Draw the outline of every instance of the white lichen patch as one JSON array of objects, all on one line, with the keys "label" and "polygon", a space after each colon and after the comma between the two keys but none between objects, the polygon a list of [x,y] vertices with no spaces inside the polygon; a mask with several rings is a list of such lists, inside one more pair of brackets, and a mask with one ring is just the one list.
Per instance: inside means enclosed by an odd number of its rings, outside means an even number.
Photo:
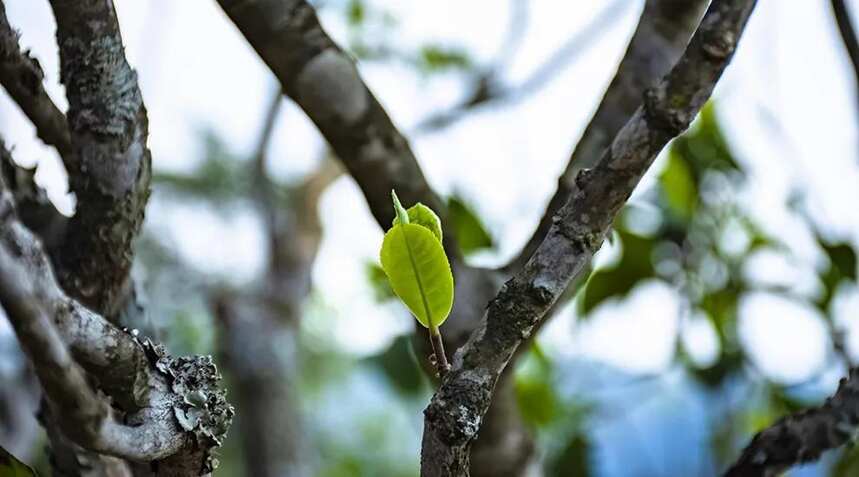
[{"label": "white lichen patch", "polygon": [[363,116],[369,105],[368,93],[360,77],[354,62],[343,53],[332,49],[328,49],[319,54],[307,64],[297,78],[297,88],[299,99],[304,109],[323,120],[337,119],[347,124],[353,123]]}]

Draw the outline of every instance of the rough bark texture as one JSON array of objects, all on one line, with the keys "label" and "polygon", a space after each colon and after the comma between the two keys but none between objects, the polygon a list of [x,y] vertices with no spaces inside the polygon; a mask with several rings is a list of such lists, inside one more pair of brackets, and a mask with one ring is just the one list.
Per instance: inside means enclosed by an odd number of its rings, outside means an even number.
[{"label": "rough bark texture", "polygon": [[[193,476],[207,474],[212,468],[211,449],[219,445],[232,417],[232,410],[217,387],[219,377],[210,357],[172,358],[160,347],[120,330],[100,316],[65,295],[56,281],[40,241],[18,221],[12,193],[0,175],[0,301],[23,347],[30,357],[50,405],[45,419],[57,423],[66,438],[92,451],[139,462],[148,462],[156,475],[171,476]],[[121,422],[113,417],[113,411],[100,394],[93,390],[79,365],[91,374],[97,374],[105,383],[112,379],[131,385],[128,396],[118,395],[113,404],[121,404],[124,396],[129,409]],[[64,464],[77,465],[82,457],[76,453]],[[8,151],[0,146],[0,156],[8,156]],[[119,369],[129,373],[131,377],[118,374]],[[102,469],[99,475],[112,475]],[[55,460],[64,456],[54,455]]]},{"label": "rough bark texture", "polygon": [[709,0],[647,0],[638,25],[615,75],[592,118],[576,146],[566,167],[559,179],[556,191],[552,197],[534,233],[520,253],[507,267],[511,271],[518,270],[530,257],[542,241],[552,224],[552,218],[571,196],[575,190],[575,179],[579,170],[593,168],[615,136],[638,108],[645,90],[655,84],[677,61],[683,52]]},{"label": "rough bark texture", "polygon": [[149,191],[151,161],[147,147],[148,123],[136,75],[127,62],[113,5],[110,0],[52,0],[51,4],[57,23],[57,38],[60,53],[61,81],[65,85],[69,102],[68,121],[75,161],[68,165],[70,187],[77,199],[76,213],[69,223],[60,259],[59,278],[65,289],[84,304],[112,319],[117,315],[130,282],[129,275],[133,256],[131,245],[141,226]]},{"label": "rough bark texture", "polygon": [[18,35],[7,21],[4,4],[0,0],[0,83],[35,126],[38,137],[47,144],[56,147],[67,166],[71,161],[70,156],[72,148],[65,116],[55,105],[44,89],[43,84],[44,74],[38,61],[30,55],[28,51],[21,51],[18,42]]},{"label": "rough bark texture", "polygon": [[299,105],[316,125],[360,187],[377,221],[385,228],[389,227],[394,217],[389,193],[394,188],[404,203],[423,202],[444,217],[445,204],[430,188],[405,138],[398,131],[378,101],[363,82],[352,58],[338,47],[322,28],[312,7],[305,0],[218,0],[219,4],[280,81],[286,94]]},{"label": "rough bark texture", "polygon": [[451,371],[425,411],[425,422],[421,466],[423,477],[469,475],[469,448],[477,433],[490,402],[497,380],[518,347],[599,247],[614,218],[656,156],[668,141],[686,129],[709,96],[731,58],[755,0],[716,0],[711,5],[690,45],[676,66],[657,86],[647,92],[644,103],[617,135],[592,172],[577,174],[577,193],[559,211],[545,239],[521,271],[508,281],[487,309],[484,324],[456,354]]},{"label": "rough bark texture", "polygon": [[853,441],[859,428],[859,368],[852,368],[847,378],[842,379],[835,394],[826,400],[823,406],[784,417],[768,428],[757,434],[743,452],[736,463],[725,473],[725,477],[776,477],[792,466],[817,460],[825,451],[839,447]]}]

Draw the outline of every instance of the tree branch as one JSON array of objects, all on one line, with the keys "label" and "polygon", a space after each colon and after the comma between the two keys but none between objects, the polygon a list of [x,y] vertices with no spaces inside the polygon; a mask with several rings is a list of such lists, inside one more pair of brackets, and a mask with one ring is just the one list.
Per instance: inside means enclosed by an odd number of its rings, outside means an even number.
[{"label": "tree branch", "polygon": [[3,1],[0,0],[0,83],[35,126],[37,135],[43,142],[56,148],[67,167],[73,162],[71,142],[65,116],[49,97],[43,86],[44,74],[38,61],[26,51],[21,51],[18,42],[18,35],[8,22]]},{"label": "tree branch", "polygon": [[[52,413],[66,435],[76,443],[94,451],[137,461],[152,462],[159,469],[157,475],[174,476],[199,476],[212,466],[210,451],[219,445],[232,417],[232,410],[217,387],[220,378],[210,357],[173,358],[148,340],[140,341],[65,295],[55,280],[46,256],[38,239],[18,221],[12,194],[0,175],[0,301],[30,357],[53,408]],[[110,408],[89,386],[78,364],[96,377],[103,390],[112,392],[116,403],[126,412],[124,424],[117,422],[111,414]],[[1,146],[2,155],[9,155]]]},{"label": "tree branch", "polygon": [[796,414],[784,417],[768,428],[758,433],[742,453],[736,463],[725,473],[725,477],[775,477],[795,465],[815,461],[826,451],[846,444],[852,441],[859,427],[859,368],[854,368],[849,371],[848,377],[842,379],[835,394],[827,400],[821,407],[802,411]]},{"label": "tree branch", "polygon": [[681,56],[709,0],[647,0],[638,25],[615,75],[593,117],[575,148],[565,169],[559,178],[556,191],[550,200],[537,228],[522,250],[505,268],[510,271],[519,270],[540,244],[551,226],[553,216],[572,195],[575,189],[575,178],[580,170],[594,167],[611,141],[639,106],[644,91],[665,75]]},{"label": "tree branch", "polygon": [[[396,128],[378,101],[362,80],[354,62],[323,30],[311,5],[303,0],[218,0],[219,4],[279,80],[285,93],[300,106],[316,125],[360,187],[373,215],[382,227],[389,228],[394,216],[390,203],[390,191],[394,188],[405,203],[422,202],[444,216],[446,208],[444,203],[428,184],[406,139]],[[449,253],[456,250],[452,245],[445,230],[446,243]]]},{"label": "tree branch", "polygon": [[841,38],[853,69],[854,77],[854,81],[857,85],[857,102],[859,102],[859,39],[857,36],[848,7],[843,0],[831,0],[831,6]]},{"label": "tree branch", "polygon": [[621,130],[591,173],[578,175],[576,194],[559,211],[546,237],[521,271],[508,281],[487,309],[483,325],[455,355],[452,369],[426,409],[421,464],[423,477],[468,475],[468,450],[480,427],[482,419],[490,403],[494,386],[515,351],[599,247],[614,218],[654,159],[668,141],[686,129],[709,96],[732,56],[755,0],[715,0],[711,5],[691,43],[678,63],[662,81],[647,93],[644,103]]},{"label": "tree branch", "polygon": [[136,75],[127,62],[112,0],[99,0],[82,3],[74,0],[50,0],[56,20],[61,69],[61,81],[65,85],[69,102],[68,119],[74,162],[68,165],[70,187],[77,199],[76,213],[69,223],[60,259],[59,278],[65,290],[86,305],[112,319],[118,313],[130,284],[129,277],[133,254],[131,245],[140,228],[149,194],[151,159],[147,148],[148,122]]}]

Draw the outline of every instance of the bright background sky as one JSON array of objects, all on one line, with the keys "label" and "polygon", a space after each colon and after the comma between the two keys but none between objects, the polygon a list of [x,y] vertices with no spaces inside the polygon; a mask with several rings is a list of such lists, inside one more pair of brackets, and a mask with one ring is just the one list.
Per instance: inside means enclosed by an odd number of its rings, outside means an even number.
[{"label": "bright background sky", "polygon": [[[793,190],[806,191],[812,213],[834,238],[859,239],[859,161],[854,80],[827,5],[823,0],[761,0],[751,20],[736,57],[717,89],[718,115],[737,156],[751,174],[745,202],[770,233],[789,244],[797,257],[794,263],[763,257],[748,265],[753,275],[801,289],[809,288],[809,268],[823,260],[806,229],[783,205]],[[479,212],[501,245],[498,253],[479,257],[480,263],[500,264],[517,252],[534,227],[568,157],[607,84],[635,26],[643,1],[621,0],[616,19],[543,89],[521,102],[479,110],[441,133],[414,138],[411,143],[430,183],[443,195],[458,190]],[[137,69],[149,117],[152,158],[157,170],[188,171],[202,155],[200,131],[210,128],[235,151],[250,155],[274,84],[273,77],[212,0],[116,0],[129,62]],[[351,351],[360,354],[377,351],[413,325],[397,305],[375,305],[363,271],[365,262],[375,259],[382,236],[352,180],[342,177],[326,193],[322,204],[325,238],[314,272],[315,284],[336,316],[332,335]],[[573,325],[573,311],[563,312],[543,334],[543,344],[563,355],[591,357],[632,371],[657,372],[669,366],[674,351],[678,301],[665,285],[646,285],[621,304],[604,306],[586,325]],[[204,206],[166,204],[155,192],[146,225],[174,242],[184,258],[202,270],[236,282],[250,279],[264,263],[264,243],[255,216],[240,210],[221,215]],[[802,380],[819,371],[830,345],[818,312],[762,293],[743,300],[741,330],[759,367],[771,376],[787,382]],[[396,41],[404,50],[431,42],[465,47],[479,63],[491,62],[505,35],[509,19],[508,2],[493,0],[413,2],[377,0],[370,3],[392,12],[397,19]],[[398,126],[407,132],[427,114],[454,103],[464,91],[460,75],[450,73],[427,79],[402,64],[360,65],[363,76]],[[515,85],[576,32],[617,2],[532,0],[528,34],[505,76]],[[5,94],[0,94],[0,129],[21,164],[39,164],[37,179],[62,211],[73,211],[58,156],[38,141],[30,124]],[[298,179],[316,166],[324,150],[322,139],[300,110],[290,104],[282,110],[270,154],[272,170],[280,177]],[[59,80],[53,22],[47,1],[5,0],[9,21],[22,31],[21,45],[32,49],[46,73],[48,91],[62,109],[67,107]],[[702,322],[683,325],[683,337],[704,361],[715,354],[713,330]],[[345,42],[347,29],[340,14],[323,13],[322,23],[334,38]],[[839,306],[841,319],[856,323],[859,295],[853,291]],[[859,331],[849,336],[851,353],[859,358]],[[848,5],[859,15],[859,0]],[[600,259],[610,261],[610,249]]]}]

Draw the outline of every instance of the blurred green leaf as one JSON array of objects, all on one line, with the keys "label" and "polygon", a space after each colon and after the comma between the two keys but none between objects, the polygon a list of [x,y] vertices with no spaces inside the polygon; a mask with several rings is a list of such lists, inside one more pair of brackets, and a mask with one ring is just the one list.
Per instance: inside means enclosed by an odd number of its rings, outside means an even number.
[{"label": "blurred green leaf", "polygon": [[842,453],[832,468],[830,473],[830,477],[854,477],[859,475],[859,447],[849,447],[843,449]]},{"label": "blurred green leaf", "polygon": [[452,196],[448,198],[448,220],[456,235],[457,240],[461,250],[466,255],[483,250],[490,249],[495,245],[491,236],[477,214],[460,198],[456,196]]},{"label": "blurred green leaf", "polygon": [[739,371],[742,367],[744,360],[743,354],[735,350],[724,350],[724,347],[720,353],[719,358],[712,365],[705,367],[698,367],[687,360],[686,365],[692,376],[700,383],[710,388],[718,388],[725,380],[725,379]]},{"label": "blurred green leaf", "polygon": [[698,306],[706,315],[711,321],[719,336],[723,346],[731,346],[731,343],[726,343],[726,339],[733,338],[735,330],[737,314],[737,309],[741,290],[736,284],[730,283],[723,288],[706,294],[701,299]]},{"label": "blurred green leaf", "polygon": [[415,396],[420,394],[425,388],[424,376],[415,357],[409,336],[404,335],[396,338],[385,351],[368,359],[369,362],[379,367],[395,390],[406,396]]},{"label": "blurred green leaf", "polygon": [[364,22],[366,17],[366,11],[364,3],[362,0],[350,0],[347,6],[347,19],[348,23],[352,26],[358,26]]},{"label": "blurred green leaf", "polygon": [[830,266],[837,270],[841,277],[855,282],[857,278],[857,259],[856,252],[850,244],[846,243],[838,243],[830,245],[824,242],[820,242],[830,262]]},{"label": "blurred green leaf", "polygon": [[471,66],[471,61],[464,50],[436,45],[429,45],[423,47],[420,51],[417,63],[418,67],[425,73],[433,73],[450,69],[465,69]]},{"label": "blurred green leaf", "polygon": [[0,477],[34,477],[38,475],[29,467],[15,457],[1,446],[0,447]]},{"label": "blurred green leaf", "polygon": [[588,477],[592,475],[590,461],[591,444],[587,436],[581,433],[575,433],[569,440],[560,454],[546,465],[545,473],[546,477]]},{"label": "blurred green leaf", "polygon": [[712,102],[708,102],[704,107],[693,127],[688,132],[674,140],[671,147],[671,153],[679,156],[688,165],[695,184],[699,184],[707,171],[738,172],[742,172],[725,140],[724,135],[718,123],[718,119]]},{"label": "blurred green leaf", "polygon": [[378,302],[383,302],[396,297],[388,281],[387,276],[381,266],[374,262],[368,262],[365,265],[365,273],[374,293],[374,299]]},{"label": "blurred green leaf", "polygon": [[584,289],[584,295],[579,303],[581,315],[586,315],[607,299],[626,296],[635,286],[647,279],[655,277],[655,273],[651,258],[655,244],[654,239],[637,235],[618,228],[617,233],[622,248],[620,260],[609,268],[599,269],[592,274]]},{"label": "blurred green leaf", "polygon": [[526,423],[538,427],[542,427],[552,423],[559,414],[558,408],[559,406],[558,399],[552,386],[545,376],[527,376],[517,377],[515,387],[518,405],[523,419]]},{"label": "blurred green leaf", "polygon": [[669,154],[667,164],[659,178],[662,194],[670,211],[679,218],[685,221],[690,220],[695,212],[698,201],[698,189],[689,167],[682,156],[673,151]]},{"label": "blurred green leaf", "polygon": [[847,281],[855,283],[857,280],[857,261],[856,252],[850,244],[843,242],[831,243],[818,234],[816,234],[817,241],[829,260],[829,267],[819,275],[824,288],[822,295],[817,299],[815,304],[822,312],[827,313],[829,309],[830,304],[842,282]]}]

